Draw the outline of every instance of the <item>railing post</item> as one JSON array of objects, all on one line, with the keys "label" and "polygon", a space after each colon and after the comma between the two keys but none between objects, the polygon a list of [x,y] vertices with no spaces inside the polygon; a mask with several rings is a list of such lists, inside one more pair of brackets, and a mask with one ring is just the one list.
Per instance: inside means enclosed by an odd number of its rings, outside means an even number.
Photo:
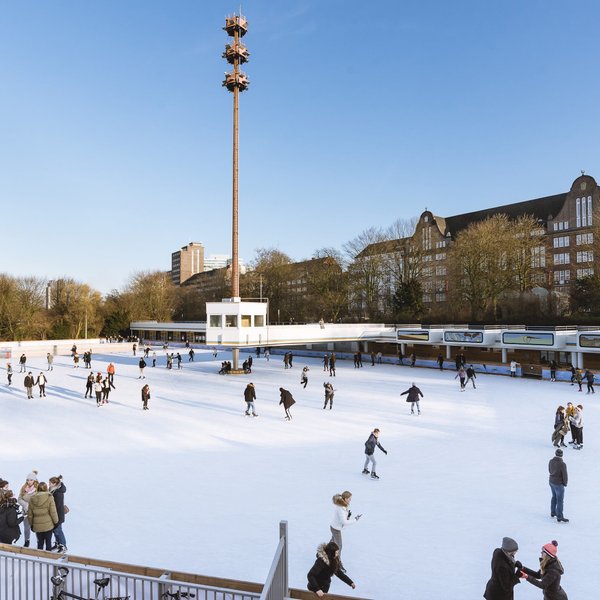
[{"label": "railing post", "polygon": [[280,521],[279,527],[280,531],[280,539],[283,538],[284,540],[282,556],[283,575],[284,597],[288,596],[289,591],[288,582],[288,525],[287,521]]}]

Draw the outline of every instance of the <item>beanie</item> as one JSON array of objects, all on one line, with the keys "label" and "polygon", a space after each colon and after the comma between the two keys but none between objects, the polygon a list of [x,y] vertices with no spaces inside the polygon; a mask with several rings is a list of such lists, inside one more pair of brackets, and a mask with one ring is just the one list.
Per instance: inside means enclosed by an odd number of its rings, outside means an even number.
[{"label": "beanie", "polygon": [[555,456],[560,457],[564,456],[563,455],[563,450],[559,448],[555,452]]},{"label": "beanie", "polygon": [[38,471],[34,470],[28,474],[26,478],[26,480],[30,480],[37,481],[38,479],[37,474],[38,476]]},{"label": "beanie", "polygon": [[548,543],[542,547],[542,551],[549,556],[556,559],[557,553],[558,542],[556,540],[552,540],[552,542]]},{"label": "beanie", "polygon": [[508,552],[515,552],[518,550],[518,546],[517,542],[513,539],[509,537],[503,537],[502,541],[502,545],[501,547],[503,551]]}]

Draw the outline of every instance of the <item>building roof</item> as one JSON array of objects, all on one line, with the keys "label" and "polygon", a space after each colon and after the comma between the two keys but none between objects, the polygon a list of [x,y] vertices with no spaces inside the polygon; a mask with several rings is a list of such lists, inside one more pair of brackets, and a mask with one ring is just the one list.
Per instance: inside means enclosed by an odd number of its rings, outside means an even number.
[{"label": "building roof", "polygon": [[[509,218],[514,219],[524,215],[530,215],[546,224],[548,220],[556,217],[562,208],[567,197],[567,193],[563,193],[556,195],[510,204],[495,207],[445,218],[445,235],[450,233],[453,238],[457,233],[466,228],[473,223],[482,221],[492,216],[500,214],[506,214]],[[435,220],[441,220],[438,216]]]}]

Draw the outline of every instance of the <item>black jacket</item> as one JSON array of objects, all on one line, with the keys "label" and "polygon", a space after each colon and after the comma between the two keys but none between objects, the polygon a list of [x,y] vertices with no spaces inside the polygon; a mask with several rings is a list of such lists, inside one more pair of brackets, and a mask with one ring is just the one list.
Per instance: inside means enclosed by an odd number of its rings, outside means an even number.
[{"label": "black jacket", "polygon": [[557,484],[567,486],[568,480],[567,466],[566,465],[561,457],[555,456],[549,462],[548,468],[549,472],[549,482],[553,484]]},{"label": "black jacket", "polygon": [[20,515],[19,506],[16,499],[12,498],[4,501],[0,504],[0,543],[11,544],[19,539],[21,534],[19,524],[23,521],[23,517]]},{"label": "black jacket", "polygon": [[353,586],[353,581],[339,569],[335,572],[330,564],[329,559],[324,550],[324,544],[318,548],[316,561],[310,570],[307,575],[308,581],[307,589],[313,592],[321,590],[325,593],[328,593],[333,575],[336,576],[349,586]]},{"label": "black jacket", "polygon": [[281,398],[279,404],[283,404],[285,409],[289,409],[295,402],[292,395],[289,391],[282,388],[280,388],[280,396]]},{"label": "black jacket", "polygon": [[385,450],[378,441],[374,434],[372,432],[368,439],[365,443],[365,454],[369,455],[373,454],[376,446],[380,448],[383,452],[387,454]]},{"label": "black jacket", "polygon": [[522,569],[528,576],[527,581],[533,585],[543,590],[543,596],[544,600],[568,600],[567,594],[562,588],[560,584],[562,575],[564,570],[560,562],[556,559],[552,559],[547,563],[543,576],[540,571],[535,572],[525,567]]},{"label": "black jacket", "polygon": [[62,482],[61,485],[57,488],[51,492],[54,498],[55,503],[59,521],[60,524],[64,523],[65,519],[64,504],[64,495],[67,490],[66,486]]},{"label": "black jacket", "polygon": [[411,386],[409,389],[401,393],[400,395],[408,395],[406,401],[409,402],[415,402],[419,401],[419,396],[423,397],[421,390],[415,386]]},{"label": "black jacket", "polygon": [[487,600],[513,600],[514,596],[514,586],[520,582],[520,572],[501,548],[496,548],[493,553],[491,564],[491,568],[492,574],[490,579],[487,583],[483,597]]},{"label": "black jacket", "polygon": [[244,393],[244,397],[246,402],[251,402],[256,399],[255,388],[253,385],[249,385],[245,388]]}]

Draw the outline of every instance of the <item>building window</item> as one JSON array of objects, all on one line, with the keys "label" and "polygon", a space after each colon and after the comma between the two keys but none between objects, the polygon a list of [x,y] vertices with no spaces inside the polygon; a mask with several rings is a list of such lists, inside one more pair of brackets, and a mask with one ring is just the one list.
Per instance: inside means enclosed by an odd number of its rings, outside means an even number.
[{"label": "building window", "polygon": [[546,263],[545,262],[545,250],[543,246],[539,246],[531,250],[532,257],[531,258],[531,266],[535,268],[545,267]]},{"label": "building window", "polygon": [[432,267],[425,267],[422,272],[422,275],[425,277],[430,277],[433,275],[433,271]]},{"label": "building window", "polygon": [[553,238],[553,246],[554,248],[565,247],[569,247],[570,243],[569,242],[569,236],[559,236],[561,237],[557,237]]},{"label": "building window", "polygon": [[425,294],[423,294],[423,302],[426,303],[430,303],[432,302],[432,298],[431,294],[427,293]]},{"label": "building window", "polygon": [[587,199],[588,209],[588,225],[591,226],[592,224],[592,197],[590,196],[589,195]]},{"label": "building window", "polygon": [[586,209],[587,205],[585,197],[581,199],[581,226],[585,227],[586,225],[587,227],[587,211]]},{"label": "building window", "polygon": [[577,263],[588,262],[593,262],[593,251],[580,251],[582,252],[577,252],[577,256],[576,259]]},{"label": "building window", "polygon": [[425,262],[429,262],[433,260],[433,259],[432,255],[424,255],[423,257],[423,261]]},{"label": "building window", "polygon": [[580,209],[581,199],[577,197],[576,202],[576,223],[577,227],[581,227],[581,207]]},{"label": "building window", "polygon": [[255,315],[254,318],[254,326],[257,327],[264,327],[264,315]]},{"label": "building window", "polygon": [[578,234],[576,237],[576,245],[580,245],[591,244],[593,243],[593,233],[588,233],[584,234]]},{"label": "building window", "polygon": [[428,226],[422,229],[422,246],[423,250],[431,250],[431,228],[432,227]]},{"label": "building window", "polygon": [[555,254],[554,255],[554,265],[567,264],[571,263],[570,262],[570,254],[568,253],[557,253]]},{"label": "building window", "polygon": [[244,327],[251,327],[252,322],[252,318],[251,315],[241,315],[241,326]]},{"label": "building window", "polygon": [[447,273],[447,268],[444,266],[436,266],[435,271],[435,275],[438,276],[445,276]]},{"label": "building window", "polygon": [[446,253],[439,253],[435,255],[435,259],[438,260],[445,260],[446,258]]},{"label": "building window", "polygon": [[438,249],[447,247],[446,246],[446,242],[447,241],[444,240],[436,242],[436,248]]},{"label": "building window", "polygon": [[560,285],[564,284],[569,283],[570,279],[570,271],[568,270],[563,270],[559,271],[555,271],[554,274],[554,283]]},{"label": "building window", "polygon": [[584,277],[591,276],[592,276],[594,272],[593,268],[583,268],[581,269],[577,269],[577,278],[580,279]]},{"label": "building window", "polygon": [[446,300],[446,294],[443,292],[437,292],[436,295],[436,302],[445,302]]},{"label": "building window", "polygon": [[226,322],[225,323],[226,327],[237,327],[237,315],[225,315]]},{"label": "building window", "polygon": [[210,315],[209,318],[210,327],[220,328],[221,326],[221,315]]}]

